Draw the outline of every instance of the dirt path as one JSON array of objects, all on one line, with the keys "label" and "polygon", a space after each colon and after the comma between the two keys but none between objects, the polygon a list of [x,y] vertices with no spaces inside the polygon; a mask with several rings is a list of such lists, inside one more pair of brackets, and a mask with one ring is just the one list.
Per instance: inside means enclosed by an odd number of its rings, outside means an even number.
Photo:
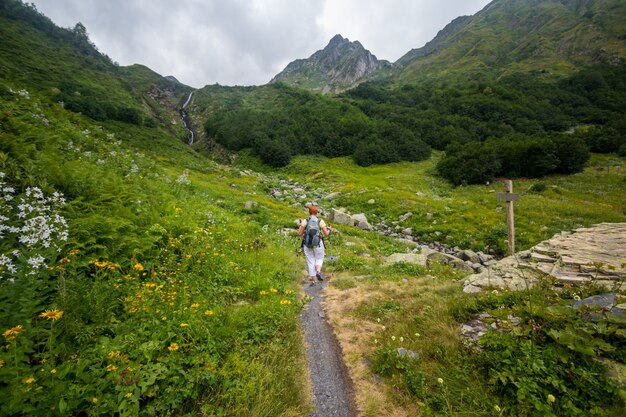
[{"label": "dirt path", "polygon": [[321,304],[324,285],[318,284],[312,288],[307,283],[304,288],[304,292],[312,298],[301,314],[301,318],[304,330],[314,398],[315,409],[310,417],[352,417],[356,416],[353,385],[343,360],[341,350],[328,322]]}]

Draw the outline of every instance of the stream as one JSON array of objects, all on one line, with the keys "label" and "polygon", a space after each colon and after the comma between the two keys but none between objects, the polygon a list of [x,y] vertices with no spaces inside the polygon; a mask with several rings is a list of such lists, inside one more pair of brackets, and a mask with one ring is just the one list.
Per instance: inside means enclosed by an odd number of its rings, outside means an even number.
[{"label": "stream", "polygon": [[190,127],[190,125],[187,113],[185,109],[188,106],[191,101],[193,94],[193,90],[189,95],[187,99],[180,110],[180,115],[183,122],[185,128],[188,132],[188,145],[193,145],[194,141],[194,133],[193,131]]}]

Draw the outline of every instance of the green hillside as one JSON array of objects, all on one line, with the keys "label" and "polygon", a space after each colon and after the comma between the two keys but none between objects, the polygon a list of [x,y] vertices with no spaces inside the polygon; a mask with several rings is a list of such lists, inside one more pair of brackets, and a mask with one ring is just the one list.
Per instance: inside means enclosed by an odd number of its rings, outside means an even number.
[{"label": "green hillside", "polygon": [[623,40],[626,35],[626,6],[621,0],[596,0],[590,1],[568,0],[561,1],[543,0],[495,0],[480,12],[465,21],[449,35],[445,33],[440,34],[442,39],[433,39],[436,46],[423,55],[411,59],[409,55],[399,60],[405,67],[397,77],[399,82],[413,82],[429,78],[445,79],[450,78],[468,81],[490,81],[504,74],[533,71],[563,75],[575,72],[582,66],[589,66],[597,64],[617,64],[626,58],[626,47]]},{"label": "green hillside", "polygon": [[[194,125],[205,131],[205,138],[230,149],[232,164],[217,164],[203,146],[187,147],[178,108],[192,90],[141,65],[118,67],[92,45],[83,27],[65,30],[17,0],[0,0],[0,334],[0,416],[305,416],[314,412],[300,316],[309,299],[301,293],[304,264],[294,253],[300,242],[294,234],[295,220],[305,216],[304,204],[316,199],[324,211],[341,206],[353,213],[364,212],[373,223],[392,223],[410,210],[413,214],[402,222],[418,240],[501,254],[506,243],[504,214],[493,193],[499,184],[455,186],[437,173],[438,163],[451,155],[460,159],[471,144],[496,148],[495,140],[546,145],[565,127],[585,124],[571,138],[594,151],[577,174],[516,180],[518,245],[523,250],[560,231],[601,222],[625,222],[625,158],[618,153],[623,130],[624,77],[617,67],[602,65],[537,85],[523,74],[486,85],[408,85],[368,84],[340,97],[327,97],[279,83],[260,87],[209,86],[195,92],[189,111]],[[328,290],[339,292],[341,300],[366,292],[349,315],[355,339],[368,347],[362,352],[345,352],[345,365],[368,364],[366,375],[385,395],[370,398],[361,411],[365,415],[623,416],[624,389],[606,375],[605,363],[625,363],[624,324],[614,319],[590,323],[568,306],[575,299],[606,291],[592,286],[555,288],[549,280],[534,290],[520,293],[497,289],[478,296],[461,293],[464,274],[446,265],[385,264],[384,257],[413,250],[416,244],[350,226],[336,225],[328,247],[337,260],[324,266],[331,277]],[[455,330],[471,316],[485,309],[498,318],[521,317],[514,331],[492,334],[481,353],[467,348]],[[417,352],[420,360],[406,361],[396,353],[399,346]],[[372,393],[354,385],[366,397]]]}]

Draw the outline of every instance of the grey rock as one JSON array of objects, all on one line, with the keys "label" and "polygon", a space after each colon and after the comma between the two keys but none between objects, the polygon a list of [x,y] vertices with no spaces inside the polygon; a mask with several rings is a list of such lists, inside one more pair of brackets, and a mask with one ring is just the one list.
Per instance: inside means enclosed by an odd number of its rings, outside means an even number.
[{"label": "grey rock", "polygon": [[333,192],[323,197],[323,199],[327,200],[331,200],[336,198],[340,196],[342,194],[339,192]]},{"label": "grey rock", "polygon": [[372,226],[366,221],[360,221],[357,225],[360,229],[369,231],[372,230]]},{"label": "grey rock", "polygon": [[395,253],[385,258],[384,263],[388,265],[395,263],[406,263],[419,265],[426,266],[428,261],[427,253]]},{"label": "grey rock", "polygon": [[421,192],[417,192],[416,195],[420,197],[426,197],[427,195],[425,193]]},{"label": "grey rock", "polygon": [[477,286],[471,285],[472,284],[464,286],[463,291],[465,293],[477,293],[482,291],[482,288]]},{"label": "grey rock", "polygon": [[485,254],[482,252],[478,252],[477,254],[479,258],[480,263],[484,264],[495,258],[491,255]]},{"label": "grey rock", "polygon": [[257,207],[258,207],[258,203],[254,201],[249,200],[245,202],[245,209],[247,210],[251,210]]},{"label": "grey rock", "polygon": [[349,215],[343,212],[333,208],[330,212],[328,216],[329,220],[330,220],[338,224],[353,226],[354,222],[353,218]]},{"label": "grey rock", "polygon": [[377,202],[373,199],[371,199],[367,201],[368,204],[373,205]]},{"label": "grey rock", "polygon": [[444,264],[449,265],[464,272],[468,272],[472,273],[474,272],[471,266],[467,265],[464,261],[458,258],[451,255],[440,252],[434,252],[430,254],[429,253],[427,261],[429,266],[431,262],[439,262]]},{"label": "grey rock", "polygon": [[458,257],[463,260],[472,262],[473,263],[479,263],[480,259],[477,253],[473,251],[468,249],[469,250],[464,250],[459,253]]},{"label": "grey rock", "polygon": [[407,228],[402,230],[402,234],[410,236],[411,234],[412,236],[413,230],[412,228],[411,228]]},{"label": "grey rock", "polygon": [[399,222],[403,222],[407,220],[413,216],[413,214],[412,212],[408,212],[403,215],[401,215],[398,219]]},{"label": "grey rock", "polygon": [[354,224],[358,224],[360,222],[368,222],[367,218],[364,213],[358,213],[360,214],[356,214],[352,215],[353,221],[354,219]]}]

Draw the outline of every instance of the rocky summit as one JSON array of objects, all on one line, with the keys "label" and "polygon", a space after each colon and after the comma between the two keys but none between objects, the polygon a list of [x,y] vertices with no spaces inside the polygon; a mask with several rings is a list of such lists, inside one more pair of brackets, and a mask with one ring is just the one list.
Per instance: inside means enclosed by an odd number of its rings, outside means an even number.
[{"label": "rocky summit", "polygon": [[281,81],[291,85],[328,93],[339,92],[353,87],[366,80],[368,75],[380,69],[391,68],[391,64],[384,60],[379,60],[358,41],[352,42],[338,34],[332,38],[325,48],[316,52],[307,59],[298,59],[292,62],[281,72],[274,77],[270,82],[277,82]]}]

